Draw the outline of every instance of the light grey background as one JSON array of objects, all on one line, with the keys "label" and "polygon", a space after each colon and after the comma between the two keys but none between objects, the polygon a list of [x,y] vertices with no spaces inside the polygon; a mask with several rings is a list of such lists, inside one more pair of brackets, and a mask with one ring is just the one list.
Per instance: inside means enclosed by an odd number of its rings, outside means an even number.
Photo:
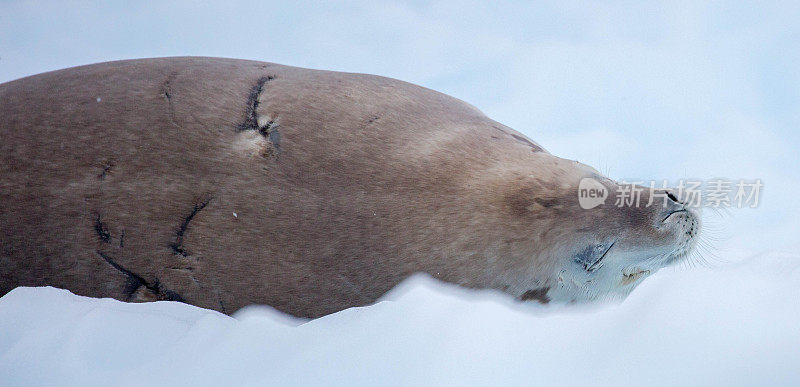
[{"label": "light grey background", "polygon": [[651,2],[508,2],[470,1],[398,2],[361,1],[328,3],[312,1],[260,2],[225,1],[212,6],[190,2],[123,2],[0,1],[0,82],[71,66],[118,59],[184,55],[218,56],[259,60],[305,67],[377,74],[412,82],[458,97],[480,108],[489,116],[530,136],[556,155],[585,162],[616,179],[762,178],[765,185],[759,208],[705,214],[706,234],[718,259],[726,260],[767,250],[800,247],[799,170],[800,124],[800,7],[797,2],[745,4],[738,2]]}]

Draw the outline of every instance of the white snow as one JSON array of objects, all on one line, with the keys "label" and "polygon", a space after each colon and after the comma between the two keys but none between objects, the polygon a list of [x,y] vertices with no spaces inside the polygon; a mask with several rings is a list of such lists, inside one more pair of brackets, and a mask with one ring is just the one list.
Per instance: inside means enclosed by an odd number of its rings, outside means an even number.
[{"label": "white snow", "polygon": [[176,302],[129,304],[113,300],[81,297],[55,288],[18,288],[0,299],[0,385],[228,385],[235,384],[282,385],[490,385],[585,384],[662,385],[797,385],[800,381],[800,291],[800,254],[772,252],[718,268],[666,269],[647,279],[624,303],[591,307],[545,307],[519,303],[497,292],[464,290],[421,275],[409,279],[375,305],[347,310],[312,321],[297,320],[265,307],[252,307],[232,317]]}]

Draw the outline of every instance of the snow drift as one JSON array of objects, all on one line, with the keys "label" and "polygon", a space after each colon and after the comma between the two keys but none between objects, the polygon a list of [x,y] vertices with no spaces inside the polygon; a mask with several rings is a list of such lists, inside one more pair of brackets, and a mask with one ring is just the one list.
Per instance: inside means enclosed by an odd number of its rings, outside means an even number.
[{"label": "snow drift", "polygon": [[0,385],[83,385],[87,384],[226,385],[234,384],[309,385],[517,384],[606,384],[775,385],[800,383],[800,303],[797,299],[800,287],[800,261],[795,253],[769,253],[721,268],[666,269],[644,282],[624,303],[586,308],[543,307],[519,303],[496,292],[464,290],[421,275],[409,279],[373,306],[351,309],[311,321],[295,319],[265,307],[248,308],[231,317],[177,302],[129,304],[109,299],[85,298],[55,288],[18,288],[0,299]]}]

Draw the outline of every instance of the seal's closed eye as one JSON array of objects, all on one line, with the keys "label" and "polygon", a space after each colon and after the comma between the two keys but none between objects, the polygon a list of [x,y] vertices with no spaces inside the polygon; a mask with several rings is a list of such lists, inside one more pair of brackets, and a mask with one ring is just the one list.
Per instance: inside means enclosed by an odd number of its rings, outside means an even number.
[{"label": "seal's closed eye", "polygon": [[573,260],[584,268],[587,272],[592,272],[601,267],[603,259],[614,245],[614,242],[607,244],[596,244],[588,246],[577,254],[575,256]]}]

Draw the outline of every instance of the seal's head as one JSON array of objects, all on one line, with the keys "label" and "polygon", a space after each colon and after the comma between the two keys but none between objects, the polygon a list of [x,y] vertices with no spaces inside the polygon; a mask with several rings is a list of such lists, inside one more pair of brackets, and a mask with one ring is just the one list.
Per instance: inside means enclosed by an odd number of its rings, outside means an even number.
[{"label": "seal's head", "polygon": [[518,177],[515,186],[505,198],[506,206],[513,216],[513,229],[528,229],[527,243],[533,246],[526,268],[517,267],[519,275],[504,284],[507,290],[522,299],[543,302],[572,303],[604,299],[620,299],[625,297],[645,278],[659,269],[680,261],[689,255],[695,246],[700,229],[700,217],[696,210],[686,205],[670,190],[617,183],[585,165],[550,155],[542,155],[547,172]]}]

